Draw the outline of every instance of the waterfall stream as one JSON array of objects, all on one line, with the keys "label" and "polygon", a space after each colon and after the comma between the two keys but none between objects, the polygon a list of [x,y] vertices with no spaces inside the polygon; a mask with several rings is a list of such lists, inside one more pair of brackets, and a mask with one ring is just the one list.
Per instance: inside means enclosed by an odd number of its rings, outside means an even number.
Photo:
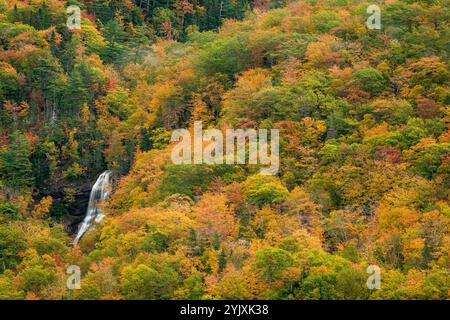
[{"label": "waterfall stream", "polygon": [[99,177],[95,183],[91,191],[89,201],[87,212],[85,217],[83,221],[80,225],[76,236],[74,240],[74,244],[76,244],[84,234],[92,225],[95,222],[100,222],[104,218],[104,214],[102,214],[102,206],[107,198],[110,196],[112,187],[111,175],[111,171],[104,171]]}]

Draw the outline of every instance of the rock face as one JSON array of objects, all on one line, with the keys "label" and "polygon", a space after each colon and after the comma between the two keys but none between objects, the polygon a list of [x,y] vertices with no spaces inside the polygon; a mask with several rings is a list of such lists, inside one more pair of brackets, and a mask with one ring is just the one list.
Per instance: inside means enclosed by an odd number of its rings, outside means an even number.
[{"label": "rock face", "polygon": [[76,204],[69,214],[64,215],[63,223],[66,227],[71,235],[75,235],[77,232],[79,224],[82,222],[85,216],[89,201],[90,191],[90,184],[79,190],[79,192],[75,198],[76,200]]},{"label": "rock face", "polygon": [[[64,213],[62,220],[63,223],[66,227],[67,231],[70,235],[74,235],[77,231],[79,223],[81,223],[85,216],[88,205],[91,188],[92,187],[90,182],[86,182],[76,185],[72,184],[68,184],[60,185],[56,186],[49,191],[49,195],[53,197],[53,206],[67,208],[67,212]],[[66,195],[64,191],[67,187],[75,191],[73,202],[68,206],[65,199]]]},{"label": "rock face", "polygon": [[[96,181],[95,177],[88,181],[85,180],[80,182],[73,183],[60,180],[54,183],[45,194],[41,194],[41,196],[50,195],[53,199],[53,208],[55,208],[52,214],[56,218],[60,217],[69,234],[74,237],[78,231],[79,226],[83,221],[87,213],[91,191]],[[113,189],[119,177],[118,177],[117,173],[111,172],[111,188]],[[72,195],[68,194],[67,190],[71,190]],[[71,198],[69,202],[67,198]]]}]

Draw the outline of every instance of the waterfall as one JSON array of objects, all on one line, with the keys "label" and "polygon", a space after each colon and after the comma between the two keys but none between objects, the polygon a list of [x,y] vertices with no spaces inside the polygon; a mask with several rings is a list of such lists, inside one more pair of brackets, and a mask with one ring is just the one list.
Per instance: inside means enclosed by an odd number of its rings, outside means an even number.
[{"label": "waterfall", "polygon": [[106,216],[102,212],[102,206],[107,198],[110,196],[112,183],[111,182],[111,171],[104,171],[99,177],[95,183],[92,189],[90,194],[89,203],[85,218],[79,227],[78,232],[74,241],[74,244],[76,244],[84,234],[92,225],[95,222],[99,222]]}]

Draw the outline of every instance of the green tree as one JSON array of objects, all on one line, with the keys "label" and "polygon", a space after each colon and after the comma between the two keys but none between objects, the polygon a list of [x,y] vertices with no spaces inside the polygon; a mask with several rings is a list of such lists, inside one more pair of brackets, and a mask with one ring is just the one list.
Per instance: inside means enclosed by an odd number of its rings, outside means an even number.
[{"label": "green tree", "polygon": [[357,84],[361,85],[362,90],[374,95],[381,93],[385,88],[387,83],[383,75],[379,70],[372,68],[363,69],[358,71],[353,74]]},{"label": "green tree", "polygon": [[260,275],[263,279],[270,283],[280,277],[283,271],[284,271],[289,267],[293,265],[294,261],[293,257],[289,252],[282,249],[276,248],[266,248],[268,249],[263,249],[256,252],[254,257],[256,270]]},{"label": "green tree", "polygon": [[3,271],[9,268],[13,268],[19,263],[21,259],[19,255],[20,252],[26,249],[26,244],[24,240],[24,235],[21,229],[12,225],[4,225],[0,224],[0,267],[2,271]]},{"label": "green tree", "polygon": [[289,192],[282,184],[278,178],[273,176],[266,176],[258,174],[249,177],[243,184],[244,190],[245,195],[250,203],[257,205],[261,207],[265,204],[271,205],[280,203],[289,196]]},{"label": "green tree", "polygon": [[178,273],[173,268],[166,264],[162,265],[158,271],[144,264],[141,264],[136,267],[127,267],[123,270],[121,278],[121,289],[124,296],[128,299],[133,299],[137,300],[146,299],[168,299],[172,298],[175,290],[179,284],[180,279]]},{"label": "green tree", "polygon": [[34,182],[34,178],[32,172],[32,165],[30,161],[31,150],[30,149],[30,145],[26,137],[17,131],[10,135],[10,142],[8,146],[0,150],[0,179],[4,181],[6,185],[15,191],[25,188],[29,188],[33,186]]},{"label": "green tree", "polygon": [[101,54],[102,59],[107,63],[112,63],[119,64],[123,62],[127,52],[128,48],[124,45],[127,35],[126,31],[124,29],[123,25],[119,23],[116,19],[112,19],[105,25],[104,30],[104,36],[107,43],[107,47],[103,51]]},{"label": "green tree", "polygon": [[2,274],[1,276],[0,274],[0,300],[19,300],[24,298],[24,295],[22,291],[19,291],[15,289],[11,275]]}]

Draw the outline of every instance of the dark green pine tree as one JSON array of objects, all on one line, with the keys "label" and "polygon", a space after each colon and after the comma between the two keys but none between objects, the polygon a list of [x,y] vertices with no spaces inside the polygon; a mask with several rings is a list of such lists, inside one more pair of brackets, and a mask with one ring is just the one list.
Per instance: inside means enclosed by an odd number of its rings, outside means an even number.
[{"label": "dark green pine tree", "polygon": [[128,39],[126,44],[129,49],[129,60],[135,63],[141,63],[148,52],[149,52],[150,48],[149,44],[151,44],[153,40],[153,35],[151,29],[145,26],[137,26],[128,32]]},{"label": "dark green pine tree", "polygon": [[34,177],[32,173],[32,165],[30,161],[30,156],[31,152],[30,145],[26,137],[17,131],[10,135],[10,142],[8,146],[0,151],[0,178],[6,186],[15,191],[34,186]]},{"label": "dark green pine tree", "polygon": [[43,30],[48,28],[52,25],[52,21],[49,12],[48,6],[44,3],[40,5],[37,11],[36,18],[36,28],[39,30]]},{"label": "dark green pine tree", "polygon": [[140,147],[142,151],[148,151],[152,149],[152,144],[150,130],[147,128],[141,128],[140,131]]},{"label": "dark green pine tree", "polygon": [[57,43],[56,38],[56,31],[53,30],[51,33],[49,41],[50,46],[50,50],[51,50],[53,56],[58,57],[59,57],[60,51],[60,49]]},{"label": "dark green pine tree", "polygon": [[122,63],[125,57],[127,52],[127,48],[123,44],[126,40],[127,34],[123,27],[116,19],[112,19],[105,25],[104,30],[104,36],[108,44],[107,48],[101,53],[101,58],[107,63],[113,63],[118,64]]},{"label": "dark green pine tree", "polygon": [[116,13],[113,3],[111,5],[109,0],[92,0],[90,1],[85,1],[86,5],[85,4],[85,9],[90,10],[92,8],[95,14],[96,18],[100,20],[104,24],[113,19]]},{"label": "dark green pine tree", "polygon": [[218,273],[222,273],[225,268],[227,263],[226,254],[224,250],[222,249],[219,255],[218,264]]},{"label": "dark green pine tree", "polygon": [[15,4],[12,12],[11,22],[15,23],[16,22],[20,22],[21,20],[21,15],[18,9],[17,4]]},{"label": "dark green pine tree", "polygon": [[59,47],[59,48],[56,52],[59,54],[55,55],[60,61],[63,68],[66,73],[72,72],[76,62],[76,53],[77,55],[76,44],[72,39],[72,35],[68,32],[65,33],[63,33],[63,40]]}]

